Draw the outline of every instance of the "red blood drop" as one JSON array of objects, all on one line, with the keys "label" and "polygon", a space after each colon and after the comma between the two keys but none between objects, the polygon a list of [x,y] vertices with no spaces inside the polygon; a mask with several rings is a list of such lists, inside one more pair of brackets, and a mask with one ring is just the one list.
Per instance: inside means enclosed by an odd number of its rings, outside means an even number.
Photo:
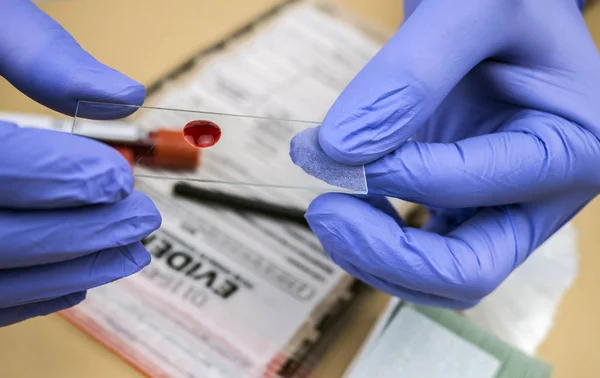
[{"label": "red blood drop", "polygon": [[184,139],[193,146],[199,148],[206,148],[215,145],[219,140],[221,136],[221,130],[219,126],[211,121],[201,120],[196,120],[188,123],[184,126],[183,131]]}]

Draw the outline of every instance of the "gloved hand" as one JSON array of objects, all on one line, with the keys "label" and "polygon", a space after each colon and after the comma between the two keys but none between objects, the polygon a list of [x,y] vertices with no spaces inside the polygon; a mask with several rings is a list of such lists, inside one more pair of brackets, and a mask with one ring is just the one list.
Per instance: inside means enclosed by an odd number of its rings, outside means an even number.
[{"label": "gloved hand", "polygon": [[[420,304],[460,309],[471,307],[495,289],[532,251],[575,215],[600,192],[600,106],[600,60],[575,0],[537,1],[405,0],[406,21],[393,37],[345,89],[326,116],[318,132],[320,146],[330,158],[346,164],[365,164],[370,196],[363,198],[340,194],[327,194],[314,200],[305,217],[333,260],[345,270],[380,290]],[[406,227],[383,196],[394,197],[426,205],[432,209],[432,218],[424,230]]]},{"label": "gloved hand", "polygon": [[[133,191],[133,177],[127,162],[113,149],[93,140],[61,132],[23,128],[0,121],[0,325],[4,326],[36,316],[44,315],[73,306],[84,299],[86,290],[135,273],[150,262],[150,256],[139,241],[160,226],[160,216],[151,201],[140,193]],[[28,0],[2,0],[0,4],[0,74],[29,97],[54,110],[72,115],[78,100],[120,102],[140,105],[146,96],[143,86],[98,62],[79,47],[67,32]],[[97,118],[110,118],[111,114],[99,108]]]}]

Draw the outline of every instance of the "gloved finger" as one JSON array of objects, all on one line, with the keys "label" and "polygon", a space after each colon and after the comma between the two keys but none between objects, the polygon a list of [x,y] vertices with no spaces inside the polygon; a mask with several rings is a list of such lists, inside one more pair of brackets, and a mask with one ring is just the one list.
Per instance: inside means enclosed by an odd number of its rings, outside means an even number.
[{"label": "gloved finger", "polygon": [[[378,289],[415,302],[433,304],[446,307],[468,307],[475,304],[481,298],[463,298],[448,290],[436,292],[439,278],[430,271],[428,265],[443,270],[445,266],[434,263],[423,262],[428,257],[420,255],[427,252],[422,250],[421,242],[428,247],[431,242],[423,237],[428,235],[435,241],[443,237],[411,228],[403,229],[392,218],[366,203],[347,195],[337,194],[326,194],[317,198],[310,206],[306,216],[310,226],[321,242],[323,247],[333,261],[345,270]],[[430,249],[431,260],[443,260],[435,256],[445,252],[437,248]],[[419,233],[419,238],[411,236]]]},{"label": "gloved finger", "polygon": [[[140,105],[144,102],[145,90],[142,85],[111,68],[99,62],[83,49],[64,28],[43,12],[32,1],[20,0],[2,0],[0,4],[0,75],[29,97],[49,108],[68,115],[73,115],[79,100],[111,102]],[[135,108],[106,108],[99,107],[95,113],[90,110],[86,116],[100,119],[117,118],[133,113]]]},{"label": "gloved finger", "polygon": [[588,180],[590,185],[596,185],[594,180],[582,176],[596,160],[600,145],[596,137],[588,131],[559,117],[537,112],[526,112],[509,122],[502,132],[474,137],[453,143],[430,143],[408,142],[393,153],[365,167],[369,192],[374,194],[390,196],[430,206],[452,208],[483,207],[540,200],[567,191],[575,184]]},{"label": "gloved finger", "polygon": [[370,286],[376,289],[406,301],[425,306],[430,306],[441,307],[456,310],[463,310],[474,307],[480,301],[459,301],[448,298],[411,290],[395,284],[385,281],[378,277],[358,268],[351,263],[341,259],[339,260],[332,260],[340,267],[349,274]]},{"label": "gloved finger", "polygon": [[421,228],[424,230],[442,235],[444,235],[456,229],[466,221],[475,215],[481,208],[464,208],[458,209],[436,208],[428,207],[429,214],[429,218],[425,225]]},{"label": "gloved finger", "polygon": [[13,124],[0,122],[0,207],[15,209],[37,209],[58,208],[115,202],[127,197],[133,189],[133,176],[130,166],[123,156],[110,147],[94,140],[84,137],[56,131],[28,128],[20,128]]},{"label": "gloved finger", "polygon": [[63,262],[16,269],[0,270],[0,285],[3,289],[0,293],[0,308],[7,308],[56,298],[76,292],[83,291],[106,284],[138,272],[150,263],[150,255],[139,241],[130,245],[109,249]]},{"label": "gloved finger", "polygon": [[0,327],[3,327],[36,317],[49,315],[62,310],[73,307],[82,302],[86,296],[86,291],[82,291],[41,302],[32,303],[13,307],[0,309]]},{"label": "gloved finger", "polygon": [[397,211],[386,197],[381,196],[369,195],[356,195],[356,197],[378,209],[389,216],[396,221],[396,223],[402,227],[406,225],[403,219],[402,219]]},{"label": "gloved finger", "polygon": [[314,200],[306,215],[309,224],[319,239],[324,248],[334,261],[345,260],[364,272],[377,277],[386,282],[411,290],[462,301],[477,301],[489,294],[544,241],[575,214],[594,196],[565,196],[553,201],[540,202],[529,205],[517,205],[483,209],[454,231],[445,236],[417,229],[399,227],[389,216],[351,196],[338,194],[327,194]]},{"label": "gloved finger", "polygon": [[403,3],[403,10],[404,18],[407,19],[411,16],[415,9],[418,7],[422,0],[404,0]]},{"label": "gloved finger", "polygon": [[477,64],[496,53],[508,40],[507,29],[503,28],[506,3],[511,2],[497,1],[492,2],[431,0],[422,2],[383,48],[361,71],[344,90],[327,114],[319,131],[319,142],[326,154],[336,161],[352,165],[369,163],[395,150],[411,136],[431,115],[453,88]]},{"label": "gloved finger", "polygon": [[8,269],[53,263],[72,259],[101,250],[128,245],[141,240],[160,227],[161,219],[160,214],[150,199],[142,193],[136,191],[123,200],[113,204],[48,211],[22,211],[0,210],[0,240],[11,242],[0,243],[0,269]]}]

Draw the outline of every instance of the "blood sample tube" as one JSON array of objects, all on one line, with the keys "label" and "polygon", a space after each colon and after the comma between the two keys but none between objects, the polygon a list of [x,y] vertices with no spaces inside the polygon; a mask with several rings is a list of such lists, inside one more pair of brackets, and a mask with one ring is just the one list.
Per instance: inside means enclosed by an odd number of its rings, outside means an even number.
[{"label": "blood sample tube", "polygon": [[[184,138],[180,130],[172,129],[157,129],[149,132],[145,132],[135,125],[125,123],[108,126],[91,123],[89,124],[80,124],[77,133],[105,143],[117,149],[123,154],[132,154],[132,164],[143,164],[151,167],[182,170],[195,170],[199,164],[200,150],[190,145]],[[126,150],[130,152],[122,152]]]},{"label": "blood sample tube", "polygon": [[116,147],[115,149],[126,159],[130,166],[131,167],[133,167],[134,163],[134,155],[132,150],[128,148],[120,147]]},{"label": "blood sample tube", "polygon": [[69,120],[55,119],[50,117],[3,112],[2,119],[11,121],[22,127],[31,127],[61,131],[70,132],[103,142],[117,149],[132,166],[139,163],[159,168],[182,170],[191,170],[196,169],[200,162],[200,150],[189,144],[185,139],[180,129],[159,129],[149,132],[144,131],[141,127],[129,122],[113,121],[108,124],[91,120],[81,119],[77,121],[77,127],[73,129],[73,123]]},{"label": "blood sample tube", "polygon": [[175,169],[190,170],[197,168],[200,154],[199,150],[190,145],[182,136],[181,131],[177,130],[161,129],[148,133],[146,137],[137,141],[123,141],[108,139],[94,138],[118,149],[128,149],[133,152],[134,161],[137,163],[155,167]]}]

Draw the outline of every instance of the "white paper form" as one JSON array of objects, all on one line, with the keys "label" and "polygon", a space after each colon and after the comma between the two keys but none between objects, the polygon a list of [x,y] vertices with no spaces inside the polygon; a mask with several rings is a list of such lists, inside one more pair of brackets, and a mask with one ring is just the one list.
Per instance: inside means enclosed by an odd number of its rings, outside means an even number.
[{"label": "white paper form", "polygon": [[[265,366],[274,360],[319,305],[347,276],[325,254],[316,238],[309,230],[284,222],[278,222],[226,209],[197,204],[171,197],[173,181],[142,179],[135,185],[154,200],[163,216],[162,228],[143,242],[154,257],[151,265],[139,274],[90,291],[86,301],[66,313],[78,325],[102,340],[118,353],[152,376],[181,377],[255,377],[261,375]],[[380,48],[380,44],[368,38],[351,25],[340,21],[311,5],[293,8],[248,43],[210,63],[184,84],[172,85],[160,102],[154,105],[161,107],[317,121],[321,120],[344,87]],[[277,129],[269,130],[266,125],[267,134],[260,136],[239,132],[240,148],[252,149],[258,156],[266,150],[274,157],[269,169],[282,175],[287,174],[276,162],[289,158],[289,146],[280,143],[284,138]],[[219,185],[217,189],[302,207],[307,207],[316,194],[308,191]],[[222,179],[251,174],[259,165],[253,160],[234,161],[224,156],[202,160],[203,174]],[[177,116],[149,111],[137,120],[142,127],[150,120],[179,126]],[[65,127],[53,121],[45,125],[59,130]]]}]

